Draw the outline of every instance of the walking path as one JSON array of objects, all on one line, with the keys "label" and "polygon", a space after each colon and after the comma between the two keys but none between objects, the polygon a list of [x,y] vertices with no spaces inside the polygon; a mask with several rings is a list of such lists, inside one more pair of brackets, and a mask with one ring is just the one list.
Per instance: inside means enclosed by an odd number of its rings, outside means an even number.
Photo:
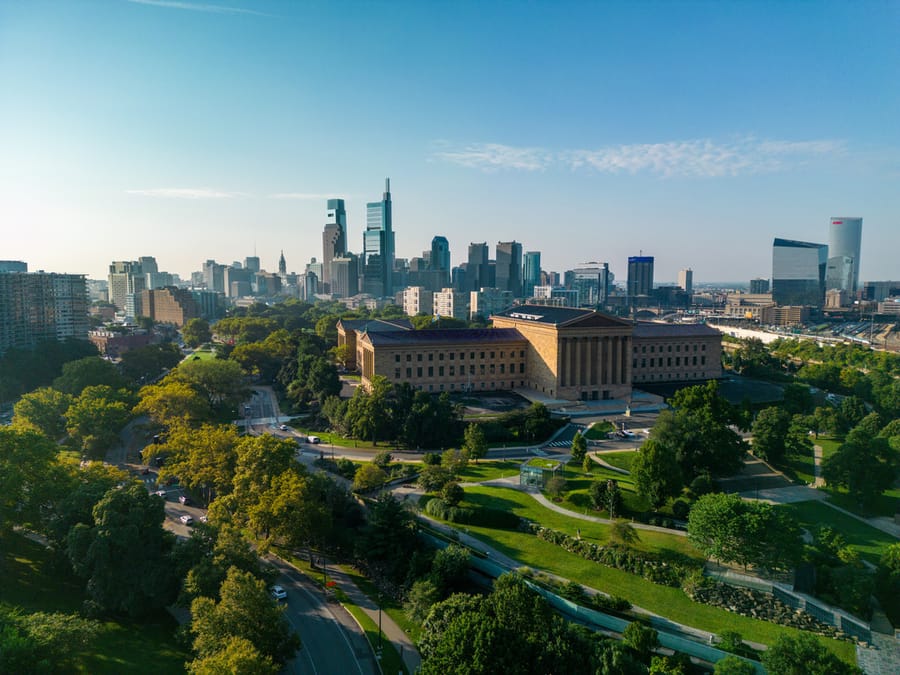
[{"label": "walking path", "polygon": [[813,487],[817,488],[822,487],[826,484],[821,474],[821,464],[823,457],[823,448],[818,445],[813,445],[814,459],[814,478]]}]

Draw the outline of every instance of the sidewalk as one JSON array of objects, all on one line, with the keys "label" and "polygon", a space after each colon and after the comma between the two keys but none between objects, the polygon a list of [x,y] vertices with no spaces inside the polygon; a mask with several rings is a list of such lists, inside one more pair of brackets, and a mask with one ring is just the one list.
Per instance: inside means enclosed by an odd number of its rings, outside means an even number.
[{"label": "sidewalk", "polygon": [[[410,674],[417,672],[421,664],[421,657],[416,647],[405,633],[385,611],[381,611],[381,626],[383,634],[396,648]],[[379,611],[377,605],[364,593],[359,588],[339,566],[333,565],[328,569],[328,575],[349,598],[351,602],[361,608],[377,625],[379,621]]]}]

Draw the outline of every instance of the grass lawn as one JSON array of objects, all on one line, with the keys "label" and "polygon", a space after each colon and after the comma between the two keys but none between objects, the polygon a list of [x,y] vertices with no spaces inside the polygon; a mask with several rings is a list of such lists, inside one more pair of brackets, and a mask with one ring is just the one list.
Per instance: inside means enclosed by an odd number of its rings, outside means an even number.
[{"label": "grass lawn", "polygon": [[881,516],[893,517],[895,513],[900,513],[900,488],[891,488],[878,497],[869,511],[865,511],[860,507],[855,499],[851,498],[846,490],[842,488],[825,487],[830,496],[829,500],[836,505],[864,517]]},{"label": "grass lawn", "polygon": [[[771,645],[780,634],[798,635],[799,631],[731,613],[721,609],[693,602],[679,589],[657,585],[634,575],[591,562],[531,535],[516,531],[500,530],[469,526],[467,530],[473,535],[511,557],[535,569],[547,571],[596,589],[627,598],[633,604],[681,623],[719,634],[725,630],[737,630],[747,640]],[[575,526],[570,519],[542,508],[534,503],[545,515],[539,522],[553,528],[574,533]],[[821,639],[824,644],[844,660],[855,664],[855,647],[852,643]],[[508,490],[501,495],[515,512],[531,512],[530,508],[518,505],[517,496],[531,500],[527,495]],[[663,548],[664,541],[648,536],[655,533],[640,531],[641,548]],[[595,535],[607,526],[580,521],[582,537]],[[677,537],[660,534],[660,538],[667,540]],[[495,508],[500,497],[490,499]],[[690,545],[684,540],[682,547]],[[467,501],[471,499],[467,489]]]},{"label": "grass lawn", "polygon": [[598,455],[598,458],[612,465],[630,472],[632,464],[636,456],[636,451],[623,451],[625,452],[602,453]]},{"label": "grass lawn", "polygon": [[809,454],[800,455],[792,454],[786,456],[783,462],[777,465],[785,474],[789,478],[795,483],[810,484],[814,482],[814,459],[813,452],[811,449]]},{"label": "grass lawn", "polygon": [[559,466],[560,462],[541,458],[533,458],[528,461],[528,466],[538,467],[544,469],[551,470],[555,469]]},{"label": "grass lawn", "polygon": [[203,360],[211,360],[216,358],[216,353],[214,349],[210,347],[204,347],[196,350],[190,355],[185,358],[184,361]]},{"label": "grass lawn", "polygon": [[[91,648],[75,657],[78,672],[94,674],[145,673],[184,673],[184,662],[192,657],[175,642],[174,633],[177,624],[168,613],[161,613],[142,622],[122,620],[109,620],[102,622],[96,641]],[[52,568],[48,552],[44,547],[18,535],[10,535],[2,539],[0,601],[19,607],[25,612],[78,612],[85,597],[79,584]]]},{"label": "grass lawn", "polygon": [[479,482],[501,478],[519,474],[521,464],[517,461],[490,461],[480,460],[477,464],[470,460],[465,469],[460,472],[459,478],[461,482]]},{"label": "grass lawn", "polygon": [[601,422],[595,423],[587,429],[583,435],[587,440],[604,440],[607,438],[607,434],[615,430],[614,425],[608,421],[603,421]]},{"label": "grass lawn", "polygon": [[820,445],[823,449],[823,459],[827,458],[835,453],[843,442],[841,439],[829,438],[821,435],[818,439],[813,441],[815,445]]},{"label": "grass lawn", "polygon": [[[590,486],[594,481],[613,479],[618,483],[622,497],[624,508],[623,516],[645,512],[649,510],[649,503],[641,496],[637,492],[631,477],[602,467],[594,463],[590,474],[586,474],[574,463],[570,463],[566,470],[567,490],[560,504],[563,508],[582,514],[607,517],[607,513],[594,511],[589,492]],[[668,506],[660,511],[665,512]]]},{"label": "grass lawn", "polygon": [[829,525],[842,534],[849,545],[858,551],[862,557],[876,564],[886,548],[897,541],[889,535],[868,525],[837,511],[818,501],[808,501],[791,504],[786,504],[779,507],[788,511],[796,518],[800,526],[814,532],[819,525]]}]

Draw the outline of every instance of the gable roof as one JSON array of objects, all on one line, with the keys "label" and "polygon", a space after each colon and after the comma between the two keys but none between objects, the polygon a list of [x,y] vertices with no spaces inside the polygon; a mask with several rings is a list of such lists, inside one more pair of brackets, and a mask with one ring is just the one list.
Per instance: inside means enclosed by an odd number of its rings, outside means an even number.
[{"label": "gable roof", "polygon": [[360,332],[375,331],[383,332],[388,331],[408,331],[413,330],[410,320],[405,318],[388,320],[380,319],[340,319],[337,324],[346,331],[353,330]]},{"label": "gable roof", "polygon": [[606,314],[589,309],[535,305],[518,305],[497,313],[493,316],[529,322],[556,326],[579,327],[627,327],[632,325],[631,323]]}]

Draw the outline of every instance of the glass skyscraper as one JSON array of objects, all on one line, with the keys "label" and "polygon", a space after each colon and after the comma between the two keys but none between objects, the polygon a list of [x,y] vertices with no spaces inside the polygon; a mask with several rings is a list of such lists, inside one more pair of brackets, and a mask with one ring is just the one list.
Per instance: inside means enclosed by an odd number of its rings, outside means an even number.
[{"label": "glass skyscraper", "polygon": [[824,301],[826,269],[828,258],[828,245],[776,238],[773,245],[772,296],[775,303],[782,306],[808,306],[821,307]]},{"label": "glass skyscraper", "polygon": [[527,298],[533,297],[534,293],[534,287],[540,284],[541,262],[541,253],[538,251],[529,251],[524,254],[523,294],[523,296]]},{"label": "glass skyscraper", "polygon": [[388,177],[385,181],[385,190],[382,201],[367,204],[367,218],[366,229],[364,233],[362,266],[364,279],[363,284],[364,291],[376,297],[387,297],[393,295],[393,272],[395,253],[395,241],[392,226],[392,213],[390,189],[390,181]]},{"label": "glass skyscraper", "polygon": [[854,217],[832,217],[830,223],[830,239],[829,254],[831,258],[828,262],[830,274],[829,289],[833,287],[852,292],[856,292],[859,286],[859,268],[861,241],[862,218]]}]

